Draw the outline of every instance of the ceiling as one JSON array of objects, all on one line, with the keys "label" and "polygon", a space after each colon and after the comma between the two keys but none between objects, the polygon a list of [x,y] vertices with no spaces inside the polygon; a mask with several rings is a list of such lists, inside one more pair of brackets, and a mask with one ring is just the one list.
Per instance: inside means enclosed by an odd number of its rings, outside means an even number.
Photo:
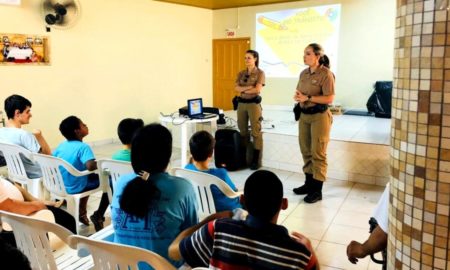
[{"label": "ceiling", "polygon": [[231,8],[260,5],[280,3],[291,2],[302,1],[300,0],[154,0],[157,1],[171,3],[186,5],[191,6],[204,8],[211,9],[222,9]]}]

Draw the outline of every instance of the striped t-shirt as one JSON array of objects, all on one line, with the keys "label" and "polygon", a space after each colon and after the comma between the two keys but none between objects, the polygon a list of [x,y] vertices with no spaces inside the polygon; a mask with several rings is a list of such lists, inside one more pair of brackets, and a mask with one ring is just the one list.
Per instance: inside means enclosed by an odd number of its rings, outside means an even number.
[{"label": "striped t-shirt", "polygon": [[226,270],[230,269],[237,270],[248,270],[253,269],[264,270],[275,269],[279,270],[296,269],[316,269],[317,260],[310,246],[308,247],[290,237],[288,231],[282,226],[261,221],[254,217],[249,215],[245,221],[241,221],[229,219],[221,219],[209,222],[189,237],[182,240],[179,247],[182,257],[189,266],[193,267],[206,267],[210,266],[210,269],[215,269]]}]

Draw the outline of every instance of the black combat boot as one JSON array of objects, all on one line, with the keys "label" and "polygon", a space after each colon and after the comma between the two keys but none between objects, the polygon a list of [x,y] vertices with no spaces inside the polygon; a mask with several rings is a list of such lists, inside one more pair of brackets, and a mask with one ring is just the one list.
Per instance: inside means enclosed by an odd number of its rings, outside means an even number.
[{"label": "black combat boot", "polygon": [[311,188],[312,178],[313,180],[313,175],[308,173],[305,173],[305,181],[304,185],[301,186],[293,189],[293,192],[298,195],[301,195],[308,194]]},{"label": "black combat boot", "polygon": [[256,148],[253,152],[253,155],[252,160],[250,165],[250,169],[253,170],[257,170],[260,166],[259,167],[259,162],[260,150],[256,150]]},{"label": "black combat boot", "polygon": [[317,179],[312,179],[312,183],[311,187],[312,187],[310,191],[306,197],[305,195],[304,201],[307,203],[314,203],[320,200],[322,200],[322,193],[323,181],[315,180]]}]

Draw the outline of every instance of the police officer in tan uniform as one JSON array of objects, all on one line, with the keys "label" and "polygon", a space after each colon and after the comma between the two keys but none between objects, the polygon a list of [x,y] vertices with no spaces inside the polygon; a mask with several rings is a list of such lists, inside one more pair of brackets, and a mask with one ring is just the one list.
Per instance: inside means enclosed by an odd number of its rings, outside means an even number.
[{"label": "police officer in tan uniform", "polygon": [[322,190],[323,182],[326,181],[327,163],[326,149],[330,138],[330,132],[332,121],[332,114],[328,108],[328,104],[332,103],[335,95],[334,86],[335,82],[333,73],[329,69],[329,61],[322,48],[319,44],[313,43],[307,46],[304,51],[304,63],[309,67],[301,72],[299,80],[294,97],[295,101],[299,102],[301,114],[299,121],[299,142],[302,155],[304,162],[303,171],[305,174],[305,184],[293,190],[296,194],[308,194],[303,200],[308,203],[314,203],[322,199]]},{"label": "police officer in tan uniform", "polygon": [[259,168],[259,159],[262,148],[262,138],[261,129],[262,113],[260,92],[265,84],[265,75],[264,71],[258,68],[259,58],[259,53],[253,50],[247,50],[245,56],[246,69],[238,73],[235,90],[238,96],[238,102],[237,117],[238,127],[240,131],[241,138],[245,145],[249,140],[248,121],[250,121],[251,129],[251,135],[253,139],[254,147],[253,155],[250,167],[253,171]]}]

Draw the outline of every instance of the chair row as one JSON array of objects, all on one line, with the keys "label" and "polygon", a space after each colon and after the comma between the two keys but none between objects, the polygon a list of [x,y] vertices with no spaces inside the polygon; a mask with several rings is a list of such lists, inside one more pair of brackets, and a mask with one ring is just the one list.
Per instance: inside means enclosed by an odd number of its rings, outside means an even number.
[{"label": "chair row", "polygon": [[[113,188],[116,181],[124,174],[132,173],[133,170],[129,162],[118,161],[107,159],[99,159],[97,162],[98,171],[80,171],[76,169],[69,163],[59,158],[46,155],[32,153],[24,148],[13,144],[0,143],[0,150],[3,154],[7,163],[9,178],[26,186],[29,192],[38,197],[43,198],[43,194],[48,191],[52,199],[67,200],[67,210],[77,221],[79,212],[79,203],[80,199],[100,191],[107,192],[111,203],[112,199],[112,194],[110,186],[110,181]],[[231,198],[237,197],[241,194],[232,190],[227,184],[217,177],[209,174],[179,168],[175,168],[170,172],[174,175],[188,179],[194,188],[199,208],[198,213],[200,217],[205,217],[216,212],[216,210],[211,190],[212,185],[216,186],[227,196]],[[74,176],[83,176],[92,173],[99,173],[100,179],[100,185],[96,189],[77,194],[68,194],[65,188],[61,172],[62,167]],[[40,165],[42,172],[42,183],[40,178],[36,179],[29,179],[26,174],[21,155],[36,162]],[[42,185],[45,189],[41,189]]]},{"label": "chair row", "polygon": [[[4,211],[0,211],[0,220],[14,228],[13,232],[17,243],[17,247],[23,252],[30,261],[32,269],[50,270],[59,269],[138,269],[138,263],[142,262],[146,262],[156,270],[176,270],[167,260],[155,253],[141,248],[118,244],[75,235],[60,225],[50,222],[29,217],[10,213]],[[52,250],[49,238],[47,233],[52,233],[65,243],[65,246],[55,251]],[[87,250],[91,254],[83,257],[77,256]],[[206,268],[194,268],[198,270]]]}]

